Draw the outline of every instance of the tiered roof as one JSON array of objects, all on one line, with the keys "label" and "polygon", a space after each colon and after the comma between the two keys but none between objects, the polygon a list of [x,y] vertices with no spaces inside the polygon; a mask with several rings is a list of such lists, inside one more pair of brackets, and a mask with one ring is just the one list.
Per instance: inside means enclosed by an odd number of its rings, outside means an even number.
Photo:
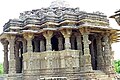
[{"label": "tiered roof", "polygon": [[118,24],[119,26],[120,24],[120,9],[116,11],[114,15],[110,16],[110,18],[114,18]]},{"label": "tiered roof", "polygon": [[55,25],[56,27],[57,28],[61,26],[65,26],[69,23],[74,23],[75,25],[71,27],[78,27],[82,25],[100,26],[107,27],[108,29],[109,25],[109,20],[108,22],[107,16],[100,12],[89,13],[82,11],[79,10],[79,8],[70,8],[67,3],[66,4],[63,0],[63,2],[59,2],[61,1],[59,0],[56,1],[51,3],[53,4],[49,5],[51,6],[47,8],[35,9],[37,10],[26,11],[22,13],[20,13],[19,19],[10,19],[4,26],[4,27],[3,31],[5,32],[14,31],[18,31],[25,30],[32,25],[33,25],[40,29],[46,28],[49,27],[45,25],[49,24],[50,25]]}]

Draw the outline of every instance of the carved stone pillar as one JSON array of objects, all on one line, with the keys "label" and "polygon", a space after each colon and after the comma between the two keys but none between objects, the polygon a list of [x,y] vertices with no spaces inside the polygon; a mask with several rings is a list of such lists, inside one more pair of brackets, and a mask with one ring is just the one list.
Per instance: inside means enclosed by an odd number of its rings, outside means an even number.
[{"label": "carved stone pillar", "polygon": [[65,49],[71,49],[70,37],[71,35],[72,30],[68,29],[64,29],[66,30],[61,30],[61,32],[63,35],[65,39]]},{"label": "carved stone pillar", "polygon": [[70,36],[68,35],[64,35],[65,41],[65,49],[71,49],[70,38]]},{"label": "carved stone pillar", "polygon": [[82,45],[82,41],[80,33],[75,33],[75,35],[77,43],[77,50],[80,50],[79,57],[80,55],[80,60],[79,58],[80,64],[80,69],[82,70],[84,66],[83,65],[83,56]]},{"label": "carved stone pillar", "polygon": [[45,45],[43,44],[45,44],[44,40],[40,40],[40,52],[45,51]]},{"label": "carved stone pillar", "polygon": [[80,34],[76,34],[77,47],[77,50],[81,50],[82,52],[82,42],[81,35]]},{"label": "carved stone pillar", "polygon": [[100,70],[104,70],[104,62],[102,49],[102,41],[101,40],[102,36],[100,35],[98,35],[96,40],[97,46],[97,69]]},{"label": "carved stone pillar", "polygon": [[33,35],[32,33],[24,33],[23,37],[24,35],[24,37],[27,41],[27,52],[33,52],[32,40],[34,36]]},{"label": "carved stone pillar", "polygon": [[14,50],[15,52],[15,36],[9,35],[9,38],[8,38],[10,46],[10,54],[9,67],[9,74],[15,74],[16,72],[16,65],[15,54]]},{"label": "carved stone pillar", "polygon": [[84,69],[82,70],[87,71],[91,71],[92,69],[91,62],[91,58],[89,46],[90,42],[88,38],[89,36],[90,35],[86,32],[84,32],[82,33],[83,41],[84,49],[83,62]]},{"label": "carved stone pillar", "polygon": [[6,40],[1,40],[1,42],[3,46],[4,50],[3,49],[4,53],[4,63],[3,61],[4,74],[8,74],[9,65],[8,58],[8,46],[9,42]]},{"label": "carved stone pillar", "polygon": [[63,44],[62,41],[63,43],[63,38],[62,37],[58,37],[58,48],[59,50],[63,50]]},{"label": "carved stone pillar", "polygon": [[47,31],[43,33],[43,35],[46,39],[46,51],[51,51],[52,49],[51,43],[51,39],[53,34],[53,31]]},{"label": "carved stone pillar", "polygon": [[105,66],[105,71],[107,74],[111,73],[115,72],[114,71],[112,64],[113,66],[112,62],[113,64],[112,59],[110,47],[109,36],[108,34],[105,34],[103,38],[105,46],[104,44],[104,60],[105,64],[104,68]]}]

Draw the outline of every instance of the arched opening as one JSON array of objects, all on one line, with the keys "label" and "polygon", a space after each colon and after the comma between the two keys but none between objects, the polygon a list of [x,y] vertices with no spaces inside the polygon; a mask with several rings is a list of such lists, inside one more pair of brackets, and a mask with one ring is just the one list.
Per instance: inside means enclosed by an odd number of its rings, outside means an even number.
[{"label": "arched opening", "polygon": [[90,46],[89,46],[91,57],[91,62],[93,70],[97,70],[97,47],[96,40],[94,36],[95,35],[90,35],[89,38],[91,42]]},{"label": "arched opening", "polygon": [[75,35],[73,35],[70,37],[71,49],[76,50],[77,50],[77,40]]},{"label": "arched opening", "polygon": [[54,36],[51,38],[52,50],[58,51],[58,38],[57,40],[56,36]]},{"label": "arched opening", "polygon": [[64,36],[62,41],[63,45],[63,50],[65,50],[65,40]]},{"label": "arched opening", "polygon": [[20,62],[20,73],[22,73],[23,63],[23,55],[22,57],[23,51],[23,44],[24,43],[20,42],[20,50],[19,54]]},{"label": "arched opening", "polygon": [[23,65],[23,55],[22,57],[23,51],[23,45],[22,41],[17,41],[16,44],[16,72],[18,73],[22,73]]},{"label": "arched opening", "polygon": [[40,42],[39,38],[35,38],[32,40],[33,52],[40,52]]}]

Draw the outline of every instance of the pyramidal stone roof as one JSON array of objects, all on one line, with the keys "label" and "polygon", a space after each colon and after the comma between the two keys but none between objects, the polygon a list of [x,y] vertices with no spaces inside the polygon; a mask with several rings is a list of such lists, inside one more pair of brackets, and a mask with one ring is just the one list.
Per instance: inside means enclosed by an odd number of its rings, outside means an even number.
[{"label": "pyramidal stone roof", "polygon": [[70,7],[70,5],[65,1],[59,0],[55,0],[57,1],[53,1],[50,6],[50,8],[61,7]]},{"label": "pyramidal stone roof", "polygon": [[[17,29],[17,31],[22,29],[22,30],[27,28],[24,28],[28,25],[35,25],[41,28],[42,28],[43,24],[48,23],[46,22],[51,22],[55,24],[61,25],[63,23],[67,21],[68,22],[75,22],[77,26],[81,25],[86,24],[86,23],[90,25],[109,27],[109,22],[107,18],[107,16],[102,13],[98,11],[97,12],[89,13],[82,11],[80,11],[78,7],[76,8],[70,8],[69,4],[64,1],[60,0],[55,0],[57,1],[52,2],[50,6],[50,7],[38,9],[33,10],[29,11],[27,11],[20,13],[19,19],[11,19],[2,27],[4,27],[3,31],[5,32],[9,32],[11,28],[12,29]],[[18,28],[13,28],[13,27],[17,27]]]}]

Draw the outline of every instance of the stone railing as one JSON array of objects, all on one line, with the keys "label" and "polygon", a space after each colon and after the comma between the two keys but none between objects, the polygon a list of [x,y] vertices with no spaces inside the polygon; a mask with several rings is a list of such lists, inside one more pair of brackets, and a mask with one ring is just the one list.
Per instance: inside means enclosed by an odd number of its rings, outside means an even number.
[{"label": "stone railing", "polygon": [[[49,51],[41,52],[25,53],[23,55],[24,71],[25,74],[33,74],[33,73],[37,74],[51,74],[51,73],[54,74],[61,73],[65,71],[66,72],[79,72],[80,68],[80,64],[79,64],[80,62],[78,61],[82,61],[80,59],[80,54],[81,54],[79,50],[64,50],[62,51]],[[30,72],[34,72],[32,73]]]}]

